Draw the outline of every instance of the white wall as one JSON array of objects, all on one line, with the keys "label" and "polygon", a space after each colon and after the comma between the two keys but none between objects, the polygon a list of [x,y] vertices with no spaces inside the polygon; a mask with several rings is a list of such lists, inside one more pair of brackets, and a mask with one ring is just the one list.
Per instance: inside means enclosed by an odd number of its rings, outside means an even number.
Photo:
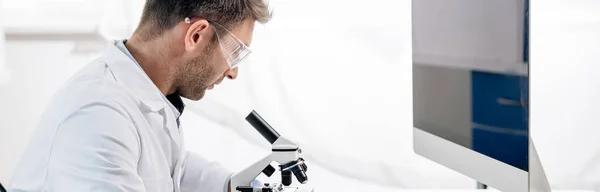
[{"label": "white wall", "polygon": [[530,121],[531,134],[550,183],[554,188],[591,189],[600,190],[600,141],[598,137],[600,133],[600,79],[599,70],[600,56],[598,52],[600,45],[600,1],[592,0],[546,0],[542,1],[532,1],[531,28],[531,72],[530,81],[531,117]]},{"label": "white wall", "polygon": [[43,0],[3,0],[3,5],[0,13],[3,23],[2,28],[6,33],[5,54],[5,68],[11,70],[10,77],[5,84],[0,84],[0,152],[3,156],[0,160],[0,182],[5,183],[9,182],[14,168],[20,157],[22,151],[25,147],[31,132],[50,98],[62,83],[76,71],[97,56],[103,44],[98,41],[99,36],[90,29],[101,16],[87,9],[102,7],[92,1],[88,1],[89,5],[81,1],[59,1],[55,2]]},{"label": "white wall", "polygon": [[[5,57],[5,45],[4,47],[5,42],[5,38],[3,26],[3,17],[0,13],[0,86],[8,81],[9,76],[9,72],[5,65],[6,60]],[[0,7],[2,7],[2,0],[0,0]]]}]

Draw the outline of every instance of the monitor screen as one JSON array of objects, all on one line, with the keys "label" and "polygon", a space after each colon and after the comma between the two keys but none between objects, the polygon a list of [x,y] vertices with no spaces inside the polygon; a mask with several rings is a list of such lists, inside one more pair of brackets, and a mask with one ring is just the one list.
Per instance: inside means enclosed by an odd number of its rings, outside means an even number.
[{"label": "monitor screen", "polygon": [[527,0],[419,0],[413,2],[412,24],[413,48],[413,95],[414,127],[527,172],[528,166],[528,34]]}]

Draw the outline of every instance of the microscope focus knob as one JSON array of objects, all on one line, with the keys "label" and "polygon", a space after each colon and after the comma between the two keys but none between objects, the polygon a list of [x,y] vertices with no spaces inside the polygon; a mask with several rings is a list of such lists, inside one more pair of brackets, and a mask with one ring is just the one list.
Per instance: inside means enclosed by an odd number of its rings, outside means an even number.
[{"label": "microscope focus knob", "polygon": [[299,159],[302,163],[300,165],[304,171],[305,172],[307,172],[307,166],[304,162],[304,159],[303,158],[299,158]]}]

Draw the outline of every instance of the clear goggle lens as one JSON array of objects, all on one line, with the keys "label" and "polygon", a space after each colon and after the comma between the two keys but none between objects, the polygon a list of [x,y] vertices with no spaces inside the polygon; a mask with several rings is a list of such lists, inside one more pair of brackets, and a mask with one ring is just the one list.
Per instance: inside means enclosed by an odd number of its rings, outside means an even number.
[{"label": "clear goggle lens", "polygon": [[251,51],[249,47],[247,46],[238,38],[224,27],[217,23],[211,22],[212,25],[217,35],[217,38],[222,51],[227,62],[232,69],[236,67],[245,59],[250,55]]}]

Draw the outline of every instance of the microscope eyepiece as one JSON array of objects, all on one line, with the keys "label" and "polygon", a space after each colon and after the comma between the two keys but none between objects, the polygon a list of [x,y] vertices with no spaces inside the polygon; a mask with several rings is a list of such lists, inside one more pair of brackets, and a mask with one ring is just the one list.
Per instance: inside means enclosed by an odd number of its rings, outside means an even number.
[{"label": "microscope eyepiece", "polygon": [[280,134],[275,131],[257,112],[253,110],[245,119],[248,122],[267,140],[272,144],[280,137]]}]

